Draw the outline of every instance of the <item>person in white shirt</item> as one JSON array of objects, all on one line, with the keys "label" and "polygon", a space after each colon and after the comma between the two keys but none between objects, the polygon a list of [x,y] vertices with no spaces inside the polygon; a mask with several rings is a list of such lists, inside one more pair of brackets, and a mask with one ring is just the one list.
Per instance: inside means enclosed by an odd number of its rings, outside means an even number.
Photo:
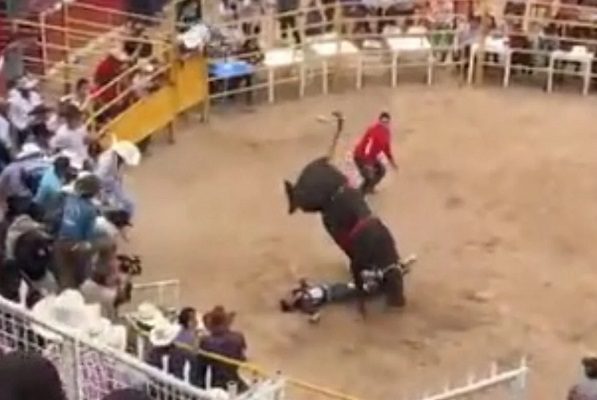
[{"label": "person in white shirt", "polygon": [[36,81],[26,77],[22,77],[17,80],[16,86],[9,91],[8,104],[9,102],[8,115],[9,119],[17,131],[17,139],[19,147],[26,141],[28,134],[28,129],[31,122],[30,112],[38,106],[42,104],[41,96],[34,90],[37,84]]},{"label": "person in white shirt", "polygon": [[74,105],[70,104],[66,106],[65,117],[65,121],[57,130],[55,134],[50,141],[50,146],[55,152],[68,151],[74,154],[80,160],[84,162],[89,159],[88,146],[90,139],[88,132],[84,124],[82,112]]},{"label": "person in white shirt", "polygon": [[11,125],[8,119],[7,113],[8,111],[8,104],[0,97],[0,164],[0,168],[2,168],[8,164],[11,161],[14,150],[13,140],[11,134]]},{"label": "person in white shirt", "polygon": [[103,203],[112,207],[126,211],[131,217],[134,213],[134,203],[124,188],[123,180],[124,166],[136,166],[140,163],[141,157],[140,151],[136,145],[127,141],[120,141],[112,145],[112,147],[104,151],[99,157],[95,173],[100,179],[102,183],[101,199]]}]

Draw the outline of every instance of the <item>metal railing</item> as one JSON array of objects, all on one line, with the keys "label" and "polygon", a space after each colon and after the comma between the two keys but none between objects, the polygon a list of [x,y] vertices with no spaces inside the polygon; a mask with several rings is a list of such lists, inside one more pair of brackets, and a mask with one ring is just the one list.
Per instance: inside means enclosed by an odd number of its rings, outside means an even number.
[{"label": "metal railing", "polygon": [[105,346],[59,326],[51,326],[36,318],[25,308],[0,297],[0,348],[3,352],[16,351],[38,352],[51,361],[56,366],[69,400],[98,400],[115,389],[134,387],[145,391],[154,398],[178,400],[212,400],[212,396],[206,391],[189,384],[148,365],[128,354]]}]

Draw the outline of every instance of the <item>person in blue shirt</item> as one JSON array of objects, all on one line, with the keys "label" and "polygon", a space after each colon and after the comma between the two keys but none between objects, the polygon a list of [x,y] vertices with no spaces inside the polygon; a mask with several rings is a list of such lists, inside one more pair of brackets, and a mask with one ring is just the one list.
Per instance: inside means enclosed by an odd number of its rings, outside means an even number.
[{"label": "person in blue shirt", "polygon": [[73,194],[68,194],[64,202],[61,219],[56,237],[55,249],[55,259],[60,288],[78,288],[90,274],[91,260],[95,250],[94,240],[96,236],[96,219],[99,213],[98,208],[94,205],[93,200],[99,193],[101,184],[99,178],[92,174],[85,174],[75,181],[75,189]]},{"label": "person in blue shirt", "polygon": [[67,182],[70,169],[70,162],[68,157],[60,156],[54,160],[53,165],[46,170],[43,175],[33,201],[43,210],[47,210],[53,207],[58,200],[60,196],[62,188]]}]

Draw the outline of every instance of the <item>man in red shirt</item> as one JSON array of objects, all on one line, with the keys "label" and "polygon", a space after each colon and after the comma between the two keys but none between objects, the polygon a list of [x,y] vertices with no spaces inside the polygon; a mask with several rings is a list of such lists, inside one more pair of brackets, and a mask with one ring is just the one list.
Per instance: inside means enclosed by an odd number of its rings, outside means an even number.
[{"label": "man in red shirt", "polygon": [[353,156],[356,165],[363,179],[360,189],[365,194],[374,192],[375,187],[382,179],[386,173],[384,165],[379,159],[380,154],[383,153],[395,170],[397,166],[392,155],[391,146],[390,123],[391,119],[390,114],[386,112],[382,112],[379,117],[377,122],[367,129],[366,133],[362,137],[354,149]]}]

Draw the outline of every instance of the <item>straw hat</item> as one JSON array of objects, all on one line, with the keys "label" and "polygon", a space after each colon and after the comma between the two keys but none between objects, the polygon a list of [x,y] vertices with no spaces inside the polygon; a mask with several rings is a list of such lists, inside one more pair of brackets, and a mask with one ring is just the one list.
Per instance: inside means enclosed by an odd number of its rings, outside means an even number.
[{"label": "straw hat", "polygon": [[180,331],[180,326],[164,321],[156,326],[150,331],[149,340],[152,345],[156,347],[162,347],[167,346],[173,343],[177,336]]},{"label": "straw hat", "polygon": [[161,323],[166,322],[166,319],[161,311],[154,305],[147,302],[145,302],[140,304],[135,312],[130,316],[138,322],[151,328],[152,328]]},{"label": "straw hat", "polygon": [[141,153],[136,145],[129,141],[118,141],[112,145],[111,149],[123,159],[126,165],[131,166],[136,166],[140,164],[141,158]]}]

